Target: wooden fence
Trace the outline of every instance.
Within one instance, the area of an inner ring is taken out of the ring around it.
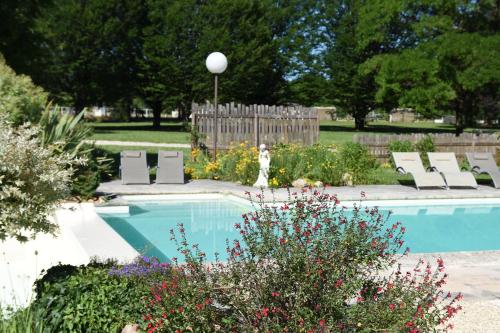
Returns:
[[[429,134],[432,138],[437,152],[454,152],[460,160],[465,157],[465,153],[474,151],[479,152],[491,152],[493,155],[500,154],[500,142],[496,134],[485,134],[477,135],[470,133],[464,133],[457,137],[453,134]],[[413,134],[391,135],[376,135],[365,134],[354,136],[354,141],[367,146],[371,153],[379,159],[384,160],[388,159],[390,155],[389,149],[388,149],[390,142],[407,140],[415,143],[424,138],[427,134]]]
[[[319,136],[319,120],[317,111],[313,108],[308,108],[300,106],[289,106],[247,105],[229,103],[231,104],[219,105],[217,125],[217,147],[225,150],[232,144],[246,141],[256,146],[263,143],[269,146],[279,143],[300,143],[306,145],[317,143]],[[214,105],[210,104],[201,105],[193,103],[192,108],[192,124],[201,136],[201,142],[210,149],[213,145],[214,123]]]

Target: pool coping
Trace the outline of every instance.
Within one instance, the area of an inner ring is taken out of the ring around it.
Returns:
[[[202,179],[204,180],[192,180],[184,184],[158,184],[136,185],[124,185],[118,180],[101,183],[96,192],[102,195],[144,195],[205,194],[210,193],[231,194],[235,196],[245,198],[250,193],[251,195],[262,194],[265,201],[282,201],[287,199],[290,192],[296,191],[300,193],[300,189],[294,188],[264,189],[260,189],[231,182]],[[359,201],[362,191],[365,195],[365,200],[375,200],[440,199],[465,199],[500,198],[500,189],[496,189],[491,186],[479,185],[477,189],[427,189],[417,190],[414,186],[396,185],[359,185],[357,186],[326,187],[317,189],[326,193],[335,195],[342,201]]]

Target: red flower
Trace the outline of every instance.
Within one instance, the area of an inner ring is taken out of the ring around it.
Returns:
[[[392,312],[395,308],[395,304],[391,303],[390,305],[389,303],[389,307]]]
[[[338,288],[343,284],[343,279],[339,278],[335,283],[335,287]]]
[[[269,313],[269,308],[265,307],[267,308],[262,309],[261,314],[262,312],[262,316],[267,317]]]
[[[323,319],[319,320],[319,325],[320,327],[324,327],[325,325],[325,321],[326,320]]]
[[[408,321],[405,325],[407,327],[411,327],[415,324],[411,321]]]
[[[281,295],[277,292],[273,292],[271,293],[272,297],[278,297]]]

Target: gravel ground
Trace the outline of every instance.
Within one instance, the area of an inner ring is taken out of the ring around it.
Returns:
[[[463,310],[457,314],[453,321],[455,328],[452,332],[459,333],[496,333],[500,332],[500,300],[494,301],[483,301],[467,302],[465,301],[461,302]]]

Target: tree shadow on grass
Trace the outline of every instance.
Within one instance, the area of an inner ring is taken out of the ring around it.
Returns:
[[[361,134],[366,133],[394,134],[417,133],[424,133],[428,134],[433,133],[454,133],[454,128],[452,127],[429,128],[423,127],[404,127],[388,125],[376,124],[367,125],[364,131],[357,131],[354,127],[350,127],[331,125],[320,125],[320,131],[334,131],[353,132]]]
[[[94,127],[94,133],[100,134],[117,132],[118,131],[147,131],[162,132],[160,131],[167,132],[186,132],[185,126],[181,124],[163,125],[155,129],[152,125],[142,124],[136,124],[138,125],[126,126],[121,127],[119,126],[98,126]]]

